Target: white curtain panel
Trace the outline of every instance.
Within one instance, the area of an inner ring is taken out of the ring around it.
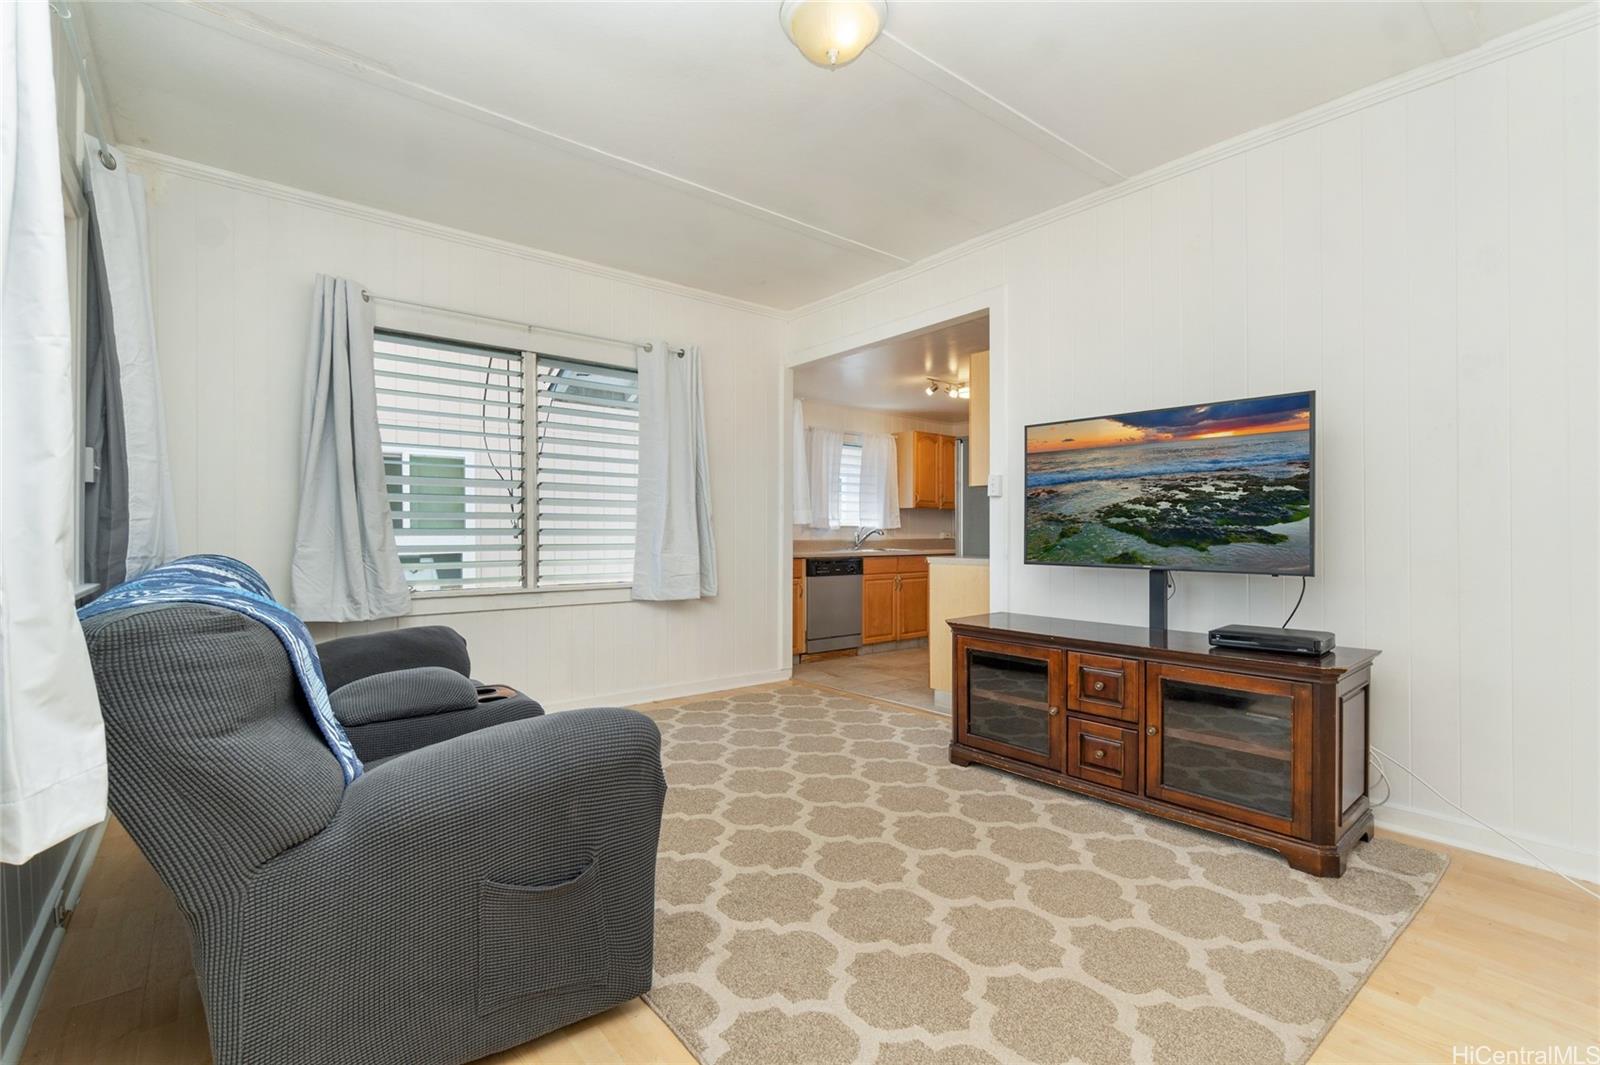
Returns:
[[[118,501],[117,512],[106,519],[115,524],[117,545],[120,550],[125,524],[126,549],[119,551],[123,565],[108,567],[113,580],[129,580],[179,555],[176,519],[165,434],[150,276],[150,259],[144,182],[130,171],[123,155],[106,146],[116,165],[110,169],[100,158],[101,145],[92,137],[84,137],[85,189],[89,202],[98,255],[92,263],[100,329],[93,342],[106,351],[111,386],[120,392],[122,439],[107,458],[118,463],[116,475],[124,477],[126,514]]]
[[[313,287],[303,407],[300,499],[291,570],[291,606],[306,621],[348,622],[398,616],[410,611],[410,594],[394,538],[378,424],[374,375],[374,321],[372,308],[359,283],[318,274]]]
[[[48,6],[42,3],[4,3],[0,5],[0,371],[0,651],[0,861],[17,864],[105,818],[107,783],[103,726],[83,636],[73,609],[73,529],[78,480],[68,285]]]
[[[840,528],[842,510],[840,466],[844,435],[838,431],[815,427],[808,430],[807,471],[811,509],[809,527],[818,530],[835,530]]]
[[[801,526],[809,525],[811,518],[811,495],[807,467],[806,433],[802,400],[795,398],[792,408],[792,472],[793,510],[792,523]]]
[[[861,434],[862,464],[860,491],[860,521],[863,528],[895,529],[901,527],[896,443],[892,435],[879,433]]]
[[[691,346],[674,352],[663,340],[655,340],[647,347],[637,347],[639,396],[639,464],[633,600],[666,601],[716,596],[717,571],[699,348]]]

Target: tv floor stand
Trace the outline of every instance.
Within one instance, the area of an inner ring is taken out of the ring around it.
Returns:
[[[984,765],[1275,850],[1295,868],[1323,877],[1340,875],[1354,846],[1374,832],[1367,787],[1370,675],[1378,651],[1340,647],[1319,658],[1210,647],[1205,635],[1003,613],[954,619],[954,698],[952,763]],[[1165,573],[1150,575],[1152,621],[1165,612]]]
[[[1152,642],[1164,642],[1167,634],[1168,622],[1168,608],[1171,580],[1171,571],[1164,569],[1151,569],[1149,573],[1149,637]]]

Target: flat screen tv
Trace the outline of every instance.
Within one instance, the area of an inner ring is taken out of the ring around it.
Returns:
[[[1030,425],[1026,428],[1025,562],[1039,564],[1310,576],[1313,570],[1314,391]]]

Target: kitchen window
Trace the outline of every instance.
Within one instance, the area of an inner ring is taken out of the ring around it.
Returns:
[[[861,521],[862,458],[863,450],[859,439],[853,440],[847,437],[841,447],[840,470],[840,527],[860,527]]]

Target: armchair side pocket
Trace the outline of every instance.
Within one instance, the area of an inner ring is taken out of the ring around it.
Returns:
[[[611,962],[598,862],[593,859],[577,876],[562,882],[537,886],[510,884],[487,879],[480,881],[478,1014],[482,1015],[503,1008],[524,997],[602,986],[609,981]]]

